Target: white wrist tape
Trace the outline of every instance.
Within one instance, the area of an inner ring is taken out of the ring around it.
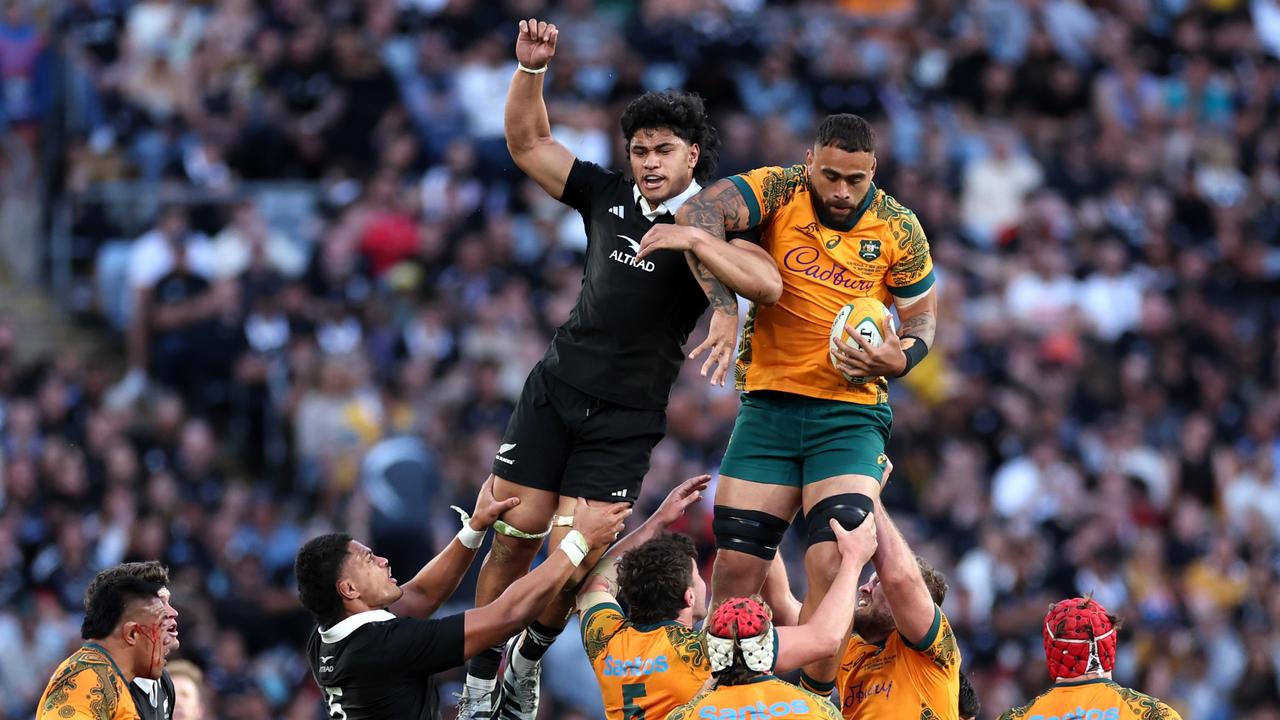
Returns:
[[[568,557],[574,566],[578,567],[585,558],[589,550],[589,546],[584,535],[579,530],[571,530],[561,542],[559,547]]]
[[[545,73],[549,66],[549,64],[537,69],[529,68],[518,62],[518,69],[523,72],[535,75]]]
[[[486,534],[487,530],[477,530],[472,528],[469,523],[470,517],[468,513],[456,506],[451,506],[452,509],[458,512],[462,519],[462,527],[459,531],[456,536],[461,544],[468,549],[475,550],[479,548],[482,544]]]

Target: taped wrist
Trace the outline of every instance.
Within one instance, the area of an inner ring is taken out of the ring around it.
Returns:
[[[481,546],[488,530],[477,530],[472,528],[469,523],[471,516],[464,510],[456,505],[450,507],[461,516],[462,522],[462,527],[459,531],[456,536],[461,544],[468,549],[475,550]]]
[[[579,530],[571,530],[560,543],[559,547],[568,557],[574,566],[579,567],[589,550],[589,546],[585,537]]]
[[[900,338],[904,340],[908,338],[914,339],[916,342],[904,350],[906,358],[906,364],[903,371],[896,377],[902,377],[906,375],[921,361],[929,354],[929,347],[922,338],[912,335],[905,335]]]
[[[831,496],[817,503],[806,515],[808,523],[808,545],[812,546],[822,542],[835,542],[835,532],[830,528],[829,520],[833,518],[846,530],[852,530],[859,526],[873,510],[873,502],[871,498],[859,493],[844,493]]]

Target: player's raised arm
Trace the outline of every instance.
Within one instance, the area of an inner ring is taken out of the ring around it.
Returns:
[[[464,522],[464,530],[450,542],[448,546],[419,571],[412,579],[403,586],[404,594],[392,608],[397,614],[412,617],[427,618],[452,596],[471,564],[488,528],[505,512],[519,504],[519,499],[514,497],[503,501],[495,500],[492,490],[493,477],[489,476],[478,494],[474,511]]]
[[[575,157],[552,137],[548,113],[543,96],[543,84],[546,71],[555,52],[559,32],[555,25],[532,18],[520,21],[515,54],[520,65],[512,78],[504,111],[504,133],[509,152],[518,167],[528,175],[552,197],[561,198]]]
[[[465,612],[464,657],[469,659],[484,650],[507,640],[533,621],[563,587],[592,548],[606,546],[614,540],[631,511],[628,503],[617,503],[590,505],[580,497],[574,510],[574,528],[549,557],[535,569],[513,583],[493,603]]]
[[[579,590],[575,610],[581,613],[602,602],[614,602],[617,595],[617,560],[627,552],[647,542],[666,529],[683,515],[686,509],[700,499],[710,480],[710,475],[704,474],[687,479],[673,489],[654,513],[639,527],[613,546],[594,567]]]
[[[939,611],[933,600],[920,569],[919,562],[877,496],[873,509],[877,519],[877,548],[873,558],[878,580],[891,610],[897,629],[910,644],[917,645],[929,635]]]
[[[777,672],[785,672],[834,656],[842,647],[853,621],[859,577],[863,567],[877,550],[877,531],[878,517],[873,513],[852,531],[845,531],[835,519],[829,519],[841,557],[841,564],[835,579],[820,604],[806,623],[795,627],[778,627],[779,639]]]

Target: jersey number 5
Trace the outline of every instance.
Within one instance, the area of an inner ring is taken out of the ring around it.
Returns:
[[[329,716],[334,720],[347,720],[347,716],[339,701],[343,695],[343,690],[339,687],[324,687],[325,699],[328,709]]]
[[[646,696],[646,689],[644,683],[633,683],[631,684],[622,684],[622,691],[624,720],[645,720],[645,709],[634,704],[636,699]]]

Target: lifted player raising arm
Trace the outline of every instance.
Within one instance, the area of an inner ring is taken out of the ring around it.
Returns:
[[[555,54],[559,31],[556,25],[532,19],[520,21],[516,52],[521,67],[510,85],[503,118],[508,148],[516,164],[553,198],[561,199],[576,158],[552,136],[548,114],[542,92],[543,76]],[[709,352],[701,373],[703,377],[713,366],[712,384],[724,385],[736,346],[738,323],[738,293],[755,302],[773,303],[781,291],[781,278],[771,258],[749,242],[738,240],[731,246],[695,251],[691,242],[666,248],[684,251],[686,260],[713,311],[707,338],[690,353],[690,359]],[[643,132],[628,139],[628,152],[632,173],[643,195],[661,197],[673,180],[669,161],[677,159],[677,137],[665,137],[660,128],[645,128]],[[706,255],[715,255],[717,263],[730,263],[739,269],[730,282],[704,265]],[[694,146],[688,157],[689,169],[696,167],[700,152],[708,149]],[[657,228],[671,227],[660,223]]]
[[[477,584],[476,604],[485,605],[527,572],[545,538],[553,547],[567,531],[576,499],[634,502],[649,466],[650,452],[666,431],[665,407],[685,356],[683,348],[708,305],[707,292],[690,270],[687,253],[664,253],[639,259],[640,239],[656,224],[671,224],[679,207],[714,173],[718,138],[699,96],[677,92],[647,93],[628,104],[619,122],[631,176],[579,160],[554,139],[542,89],[559,36],[554,25],[531,19],[521,22],[515,48],[519,66],[511,80],[504,117],[506,141],[515,163],[550,195],[580,213],[587,236],[583,281],[578,299],[567,321],[557,329],[547,352],[528,377],[492,464],[494,497],[518,497],[522,502],[503,515]],[[489,648],[469,663],[459,715],[462,720],[484,720],[496,714],[507,720],[530,720],[537,715],[540,658],[566,625],[585,566],[513,646],[522,662],[509,662],[501,679],[496,677],[504,647]],[[719,375],[726,375],[738,321],[733,294],[717,294],[709,339],[701,345],[723,362]],[[751,252],[725,244],[725,249],[742,255],[744,266],[753,263]],[[758,270],[778,273],[754,255]]]

